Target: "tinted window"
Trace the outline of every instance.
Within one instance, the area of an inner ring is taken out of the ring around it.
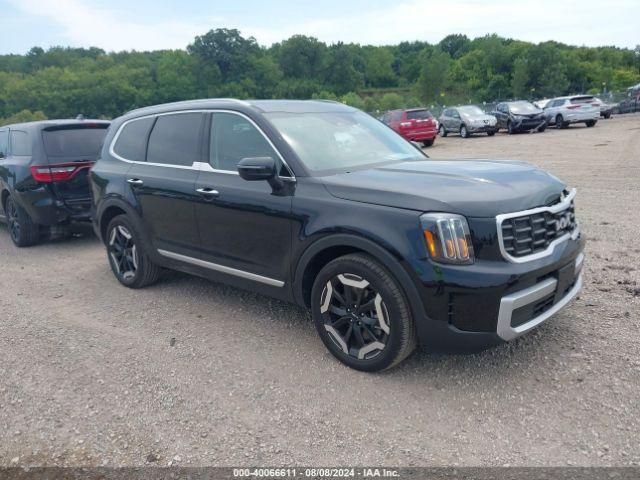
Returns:
[[[278,156],[265,138],[249,120],[234,113],[213,113],[210,152],[210,162],[213,168],[221,170],[237,171],[237,165],[241,159],[252,157],[270,157],[277,160]]]
[[[22,131],[18,131],[10,130],[11,147],[11,151],[12,155],[19,156],[27,156],[31,155],[31,145],[30,141],[29,136],[26,132]]]
[[[121,130],[113,149],[115,153],[125,159],[135,161],[145,161],[146,151],[146,144],[149,132],[155,120],[155,117],[149,117],[127,123]]]
[[[159,116],[150,135],[147,156],[147,161],[151,163],[168,164],[186,166],[190,166],[195,162],[200,161],[200,133],[203,117],[202,113],[185,113]]]
[[[410,120],[414,119],[418,120],[423,119],[428,119],[432,118],[432,114],[427,110],[423,110],[417,110],[407,111],[407,119]]]
[[[392,112],[391,117],[391,121],[397,122],[402,120],[402,112],[398,111],[394,112]]]
[[[78,158],[80,157],[93,160],[97,157],[106,133],[107,124],[101,124],[99,125],[78,125],[48,128],[42,132],[45,153],[50,157]]]
[[[0,130],[0,158],[6,158],[8,154],[8,130]]]

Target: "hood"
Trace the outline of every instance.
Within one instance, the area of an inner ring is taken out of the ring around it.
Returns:
[[[519,211],[549,204],[558,198],[565,185],[554,176],[527,163],[514,161],[469,160],[459,161],[440,161],[431,159],[407,162],[327,176],[321,178],[330,194],[343,199],[392,207],[422,211],[458,213],[470,217],[493,217],[499,214]]]
[[[496,117],[492,115],[486,114],[476,114],[470,115],[464,114],[463,116],[468,119],[474,121],[478,121],[482,122],[486,120],[489,123],[494,122],[496,121]]]

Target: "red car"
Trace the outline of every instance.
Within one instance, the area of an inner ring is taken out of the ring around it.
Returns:
[[[426,109],[422,108],[413,108],[415,109],[395,110],[389,111],[383,115],[382,121],[403,137],[409,141],[422,142],[425,147],[432,146],[437,134],[437,123],[430,112]]]

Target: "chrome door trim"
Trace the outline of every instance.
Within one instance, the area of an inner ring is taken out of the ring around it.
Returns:
[[[158,253],[163,256],[169,258],[201,267],[211,270],[227,274],[254,281],[276,287],[284,287],[285,282],[260,275],[214,263],[195,258],[161,249],[157,249]]]
[[[114,147],[124,127],[131,122],[142,120],[148,118],[170,115],[189,113],[228,113],[238,115],[250,122],[265,139],[276,153],[292,177],[278,177],[285,181],[296,181],[295,175],[281,153],[275,146],[271,140],[257,124],[249,117],[244,113],[232,110],[211,108],[212,109],[201,109],[179,110],[145,115],[127,120],[120,125],[109,146],[109,154],[113,157],[121,161],[128,163],[180,169],[186,169],[226,174],[239,175],[237,171],[232,171],[215,169],[207,162],[195,162],[191,165],[182,166],[184,165],[163,164],[130,160],[119,155],[115,152]]]

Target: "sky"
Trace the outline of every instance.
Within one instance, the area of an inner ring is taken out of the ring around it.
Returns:
[[[436,43],[450,33],[463,33],[472,38],[490,33],[533,42],[554,40],[574,45],[600,46],[605,45],[633,48],[640,43],[640,0],[534,0],[325,0],[306,1],[302,0],[224,0],[154,0],[0,0],[0,54],[13,53],[24,54],[33,46],[99,47],[107,51],[175,49],[184,49],[195,37],[213,28],[237,28],[246,36],[254,36],[260,44],[267,46],[296,34],[314,36],[327,43],[344,42],[379,45],[396,44],[402,41],[422,40]]]

